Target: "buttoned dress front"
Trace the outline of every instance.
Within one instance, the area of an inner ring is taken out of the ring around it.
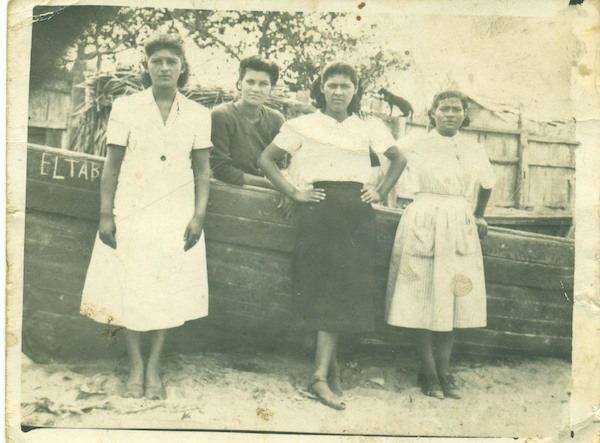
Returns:
[[[406,209],[398,226],[391,258],[387,292],[387,322],[395,326],[442,331],[450,331],[456,328],[485,327],[486,323],[486,295],[482,254],[471,202],[479,185],[490,190],[495,182],[494,173],[484,149],[480,144],[460,133],[452,137],[444,137],[434,130],[423,139],[404,151],[407,157],[409,167],[416,180],[417,191],[413,201]]]
[[[188,223],[194,214],[195,194],[191,157],[192,149],[206,149],[211,147],[211,129],[210,114],[207,109],[177,93],[166,123],[164,123],[150,88],[142,92],[115,100],[107,128],[107,143],[126,147],[119,175],[114,204],[117,249],[113,249],[103,243],[97,235],[83,291],[81,313],[96,321],[121,326],[138,331],[164,329],[179,326],[186,321],[203,317],[208,314],[208,290],[204,236],[187,252],[183,251],[183,236]]]

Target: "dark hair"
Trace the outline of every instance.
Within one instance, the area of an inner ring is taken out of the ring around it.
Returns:
[[[255,55],[243,59],[240,63],[239,70],[239,74],[238,83],[242,81],[244,78],[248,69],[260,72],[264,72],[268,74],[271,82],[271,87],[274,87],[278,79],[279,75],[279,67],[273,62],[269,62],[257,55]]]
[[[325,83],[327,79],[335,75],[342,75],[346,76],[351,80],[355,87],[356,91],[348,107],[348,112],[356,114],[360,111],[360,104],[363,92],[363,88],[360,83],[356,70],[349,64],[342,62],[335,62],[327,65],[319,76],[315,80],[312,85],[310,97],[314,99],[316,107],[321,110],[326,110],[326,102],[325,97],[321,89],[321,85]]]
[[[435,95],[432,105],[428,112],[431,127],[435,128],[436,124],[433,115],[442,100],[452,98],[456,98],[460,99],[462,107],[465,113],[465,117],[460,127],[462,128],[467,127],[470,123],[470,118],[466,115],[469,105],[469,99],[466,95],[461,92],[457,90],[447,90],[439,93]]]
[[[181,73],[177,82],[177,87],[183,87],[186,83],[189,77],[189,67],[185,55],[182,37],[178,34],[173,33],[169,34],[156,34],[148,38],[144,44],[144,48],[146,56],[146,62],[144,63],[146,70],[142,74],[141,80],[143,85],[147,87],[151,85],[151,80],[147,68],[147,60],[155,53],[160,50],[166,49],[169,50],[175,54],[181,59],[183,72]]]

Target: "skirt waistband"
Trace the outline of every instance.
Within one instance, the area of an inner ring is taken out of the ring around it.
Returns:
[[[350,190],[357,188],[362,190],[363,184],[359,182],[349,181],[318,181],[313,183],[313,188],[346,188]]]
[[[325,200],[318,204],[331,203],[335,201],[348,203],[353,202],[360,205],[364,205],[361,199],[363,184],[358,182],[341,182],[323,181],[313,182],[314,189],[315,188],[323,189],[326,195]]]
[[[415,194],[414,199],[417,200],[426,200],[449,201],[461,201],[466,202],[467,200],[465,196],[459,195],[440,194],[432,193],[427,193],[421,192]]]

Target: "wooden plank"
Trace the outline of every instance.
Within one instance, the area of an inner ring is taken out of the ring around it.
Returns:
[[[237,286],[245,288],[249,291],[259,293],[265,296],[275,293],[279,294],[291,291],[291,277],[288,272],[284,275],[261,271],[248,266],[240,266],[235,264],[231,264],[215,260],[211,260],[211,264],[208,264],[209,285],[213,282],[227,283],[233,286]]]
[[[497,180],[491,194],[489,203],[490,207],[513,208],[516,204],[515,198],[516,174],[517,174],[515,165],[505,164],[493,164],[492,167]]]
[[[508,353],[516,351],[522,351],[538,354],[553,355],[563,357],[570,357],[571,349],[571,338],[551,336],[538,336],[530,334],[515,334],[487,329],[462,329],[457,335],[456,342],[465,345],[477,345],[500,349],[504,349]]]
[[[486,133],[484,132],[480,141],[484,146],[489,158],[495,158],[500,159],[503,161],[513,159],[518,162],[517,153],[518,155],[518,136],[514,134],[508,134]]]
[[[264,272],[281,273],[289,273],[291,265],[291,258],[290,254],[265,249],[246,247],[239,244],[207,240],[206,244],[207,256],[214,260],[241,266],[249,265]]]
[[[60,121],[51,121],[33,120],[33,119],[28,121],[28,127],[38,128],[43,129],[49,129],[66,130],[67,126],[66,122]],[[53,146],[52,144],[48,146]]]
[[[91,156],[86,156],[69,151],[58,149],[45,149],[30,147],[27,157],[27,178],[48,183],[53,183],[71,186],[78,189],[85,189],[99,191],[100,182],[103,166],[103,161],[99,157]]]
[[[491,232],[482,242],[482,251],[484,256],[501,258],[532,263],[546,264],[555,266],[570,267],[574,267],[574,243],[568,240],[564,241],[542,238],[530,237],[523,235],[512,235],[506,232]]]
[[[527,355],[541,355],[565,358],[570,358],[571,352],[571,339],[566,337],[546,336],[538,336],[531,334],[514,334],[483,328],[475,328],[471,329],[456,329],[454,350],[456,354],[502,355],[516,355],[520,354]],[[414,330],[387,326],[375,333],[365,334],[361,341],[372,344],[376,343],[383,346],[396,347],[410,347],[416,350],[417,342]]]
[[[59,314],[76,315],[78,314],[81,301],[81,291],[79,291],[63,287],[53,287],[46,285],[41,285],[36,281],[30,283],[31,279],[27,279],[24,284],[23,293],[23,303],[31,312],[38,311],[42,311]]]
[[[22,333],[22,348],[24,353],[35,361],[52,361],[58,358],[71,360],[75,357],[116,358],[124,353],[124,346],[119,346],[120,336],[115,334],[115,328],[94,322],[82,316],[60,314],[41,311],[34,311],[26,309],[23,316]]]
[[[559,169],[535,166],[531,166],[529,175],[530,177],[530,206],[537,209],[565,209],[571,205],[569,199],[571,195],[569,191],[570,181],[573,177],[571,173],[567,171],[562,171]]]
[[[235,243],[256,248],[262,248],[285,252],[292,251],[294,244],[294,232],[291,226],[283,224],[264,221],[241,217],[212,213],[208,213],[205,219],[205,231],[207,240],[212,240],[231,243]]]
[[[212,213],[243,217],[283,224],[292,225],[295,218],[286,221],[277,211],[276,207],[280,194],[272,190],[262,189],[260,190],[256,189],[252,190],[244,188],[226,185],[214,180],[211,184],[210,196],[208,206],[208,210]]]
[[[528,147],[530,158],[530,164],[537,164],[547,166],[575,168],[575,151],[573,146],[568,144],[550,143],[543,143],[530,140]]]
[[[538,336],[543,336],[548,335],[553,336],[570,338],[572,331],[572,325],[568,323],[556,322],[547,322],[540,320],[531,319],[529,320],[517,319],[509,317],[505,317],[494,315],[488,315],[487,320],[487,327],[493,330],[504,331],[508,330],[512,333],[531,334]]]
[[[43,123],[48,120],[48,97],[44,90],[32,90],[29,96],[28,111],[28,115],[30,120]]]
[[[573,299],[569,293],[566,297],[562,288],[548,289],[519,286],[510,281],[500,283],[486,282],[486,286],[488,297],[493,297],[514,305],[516,309],[523,309],[523,317],[529,317],[529,310],[533,313],[547,309],[551,311],[562,312],[561,316],[569,321],[572,313],[572,309]]]
[[[536,264],[497,258],[493,257],[484,257],[484,265],[486,282],[491,283],[502,283],[509,282],[518,286],[558,290],[563,289],[572,299],[573,278],[573,269],[571,268]]]
[[[33,210],[65,215],[90,220],[97,222],[99,218],[100,198],[99,192],[91,190],[73,188],[72,186],[55,183],[47,183],[43,181],[28,179],[26,193],[26,207],[28,211]]]

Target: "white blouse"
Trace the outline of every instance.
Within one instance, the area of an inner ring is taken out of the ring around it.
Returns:
[[[454,137],[445,137],[439,134],[435,129],[409,148],[401,150],[407,156],[407,166],[414,181],[414,192],[461,196],[471,200],[478,185],[490,190],[495,184],[495,173],[483,146],[477,142],[459,132]]]
[[[352,181],[362,183],[371,182],[372,172],[369,149],[379,155],[396,144],[386,126],[378,119],[363,120],[353,114],[341,122],[319,111],[286,121],[272,143],[292,155],[288,177],[294,186],[302,188],[317,181]]]

